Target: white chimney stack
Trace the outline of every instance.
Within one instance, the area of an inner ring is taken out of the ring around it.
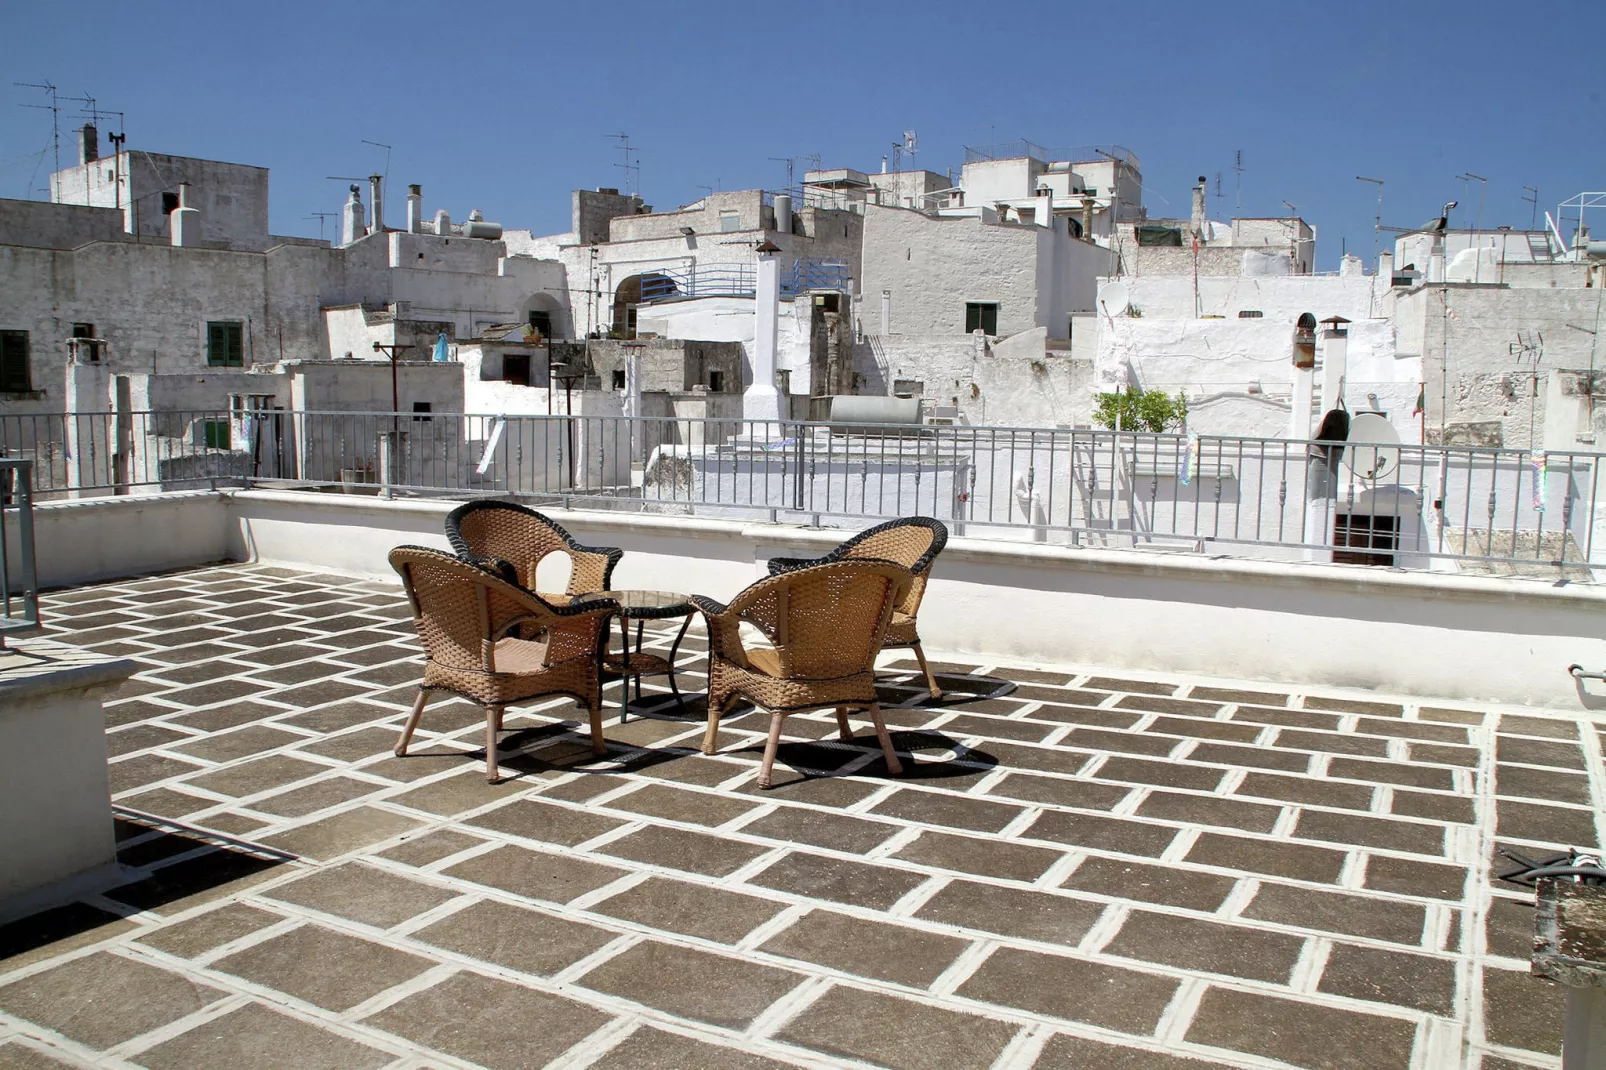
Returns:
[[[420,233],[422,229],[422,201],[421,184],[411,184],[408,188],[408,193],[406,203],[406,215],[407,229],[409,233]]]
[[[358,186],[354,184],[350,186],[349,198],[342,210],[341,245],[349,245],[355,243],[364,233],[364,207],[361,203]]]
[[[170,239],[173,246],[192,246],[198,244],[200,239],[199,210],[189,206],[189,184],[185,182],[179,185],[179,204],[169,216]]]
[[[751,357],[753,378],[743,397],[743,417],[750,420],[775,421],[780,419],[780,398],[776,383],[778,339],[778,319],[780,299],[778,247],[767,241],[758,247],[758,256],[755,301],[755,335]],[[748,432],[756,437],[765,433],[752,427]]]
[[[1038,191],[1035,221],[1038,226],[1052,229],[1054,225],[1053,204],[1053,194],[1050,187],[1040,187]]]
[[[1323,415],[1338,407],[1341,399],[1341,389],[1347,376],[1347,320],[1342,317],[1335,316],[1323,321],[1323,375],[1321,395],[1321,411]]]
[[[1192,191],[1192,203],[1191,226],[1194,235],[1203,238],[1205,232],[1207,180],[1205,176],[1199,176],[1197,182]]]

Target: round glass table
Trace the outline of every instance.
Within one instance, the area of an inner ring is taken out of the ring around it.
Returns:
[[[573,597],[571,605],[599,600],[618,601],[622,647],[621,653],[604,653],[603,669],[622,677],[622,688],[620,721],[625,721],[629,713],[631,679],[634,678],[637,703],[642,701],[641,680],[643,676],[666,675],[677,706],[683,708],[685,701],[677,686],[674,665],[678,650],[689,626],[694,608],[686,594],[646,590],[616,590],[595,592]],[[684,618],[666,658],[642,651],[644,621],[671,618]],[[629,625],[633,619],[636,623],[634,645],[631,639]]]

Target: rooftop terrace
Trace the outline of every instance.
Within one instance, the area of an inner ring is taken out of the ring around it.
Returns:
[[[1214,1068],[1218,1067],[1557,1067],[1564,993],[1527,975],[1532,896],[1489,879],[1496,845],[1600,845],[1606,785],[1601,715],[1081,667],[943,662],[941,703],[895,673],[884,690],[897,747],[916,763],[887,778],[873,740],[838,743],[830,713],[789,717],[772,792],[755,790],[763,726],[754,715],[726,718],[718,757],[697,754],[700,720],[663,706],[623,725],[608,711],[609,756],[593,761],[566,700],[508,711],[501,785],[484,782],[479,710],[461,702],[431,705],[410,758],[391,756],[422,663],[399,586],[310,571],[236,564],[59,591],[43,600],[50,637],[141,664],[106,709],[124,885],[0,928],[0,1065],[129,1067],[764,1067],[785,1066]]]

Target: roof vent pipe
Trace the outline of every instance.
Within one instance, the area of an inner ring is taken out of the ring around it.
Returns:
[[[774,197],[775,228],[779,233],[791,234],[793,225],[793,206],[792,197],[788,194],[779,194]]]
[[[382,175],[374,174],[369,177],[370,193],[371,220],[370,233],[384,233],[383,206],[383,179]]]
[[[407,232],[412,233],[420,233],[422,229],[422,203],[421,184],[409,184],[406,204],[406,214]]]

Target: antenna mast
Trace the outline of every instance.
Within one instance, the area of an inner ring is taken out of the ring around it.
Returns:
[[[1235,182],[1236,212],[1240,214],[1242,210],[1241,197],[1241,176],[1245,169],[1243,162],[1243,151],[1240,149],[1235,151],[1235,162],[1233,168],[1235,172]]]
[[[619,133],[605,136],[621,140],[621,149],[624,155],[624,163],[613,165],[625,171],[624,193],[627,196],[640,194],[640,176],[639,153],[630,145],[628,133]],[[634,177],[634,189],[632,189],[632,177]]]
[[[61,171],[59,148],[59,108],[57,87],[46,81],[45,83],[13,83],[19,87],[40,89],[48,93],[50,100],[50,105],[28,104],[22,104],[21,106],[51,111],[53,118],[53,147],[55,166],[55,172]]]
[[[1375,265],[1379,255],[1379,244],[1381,229],[1381,210],[1383,194],[1384,180],[1362,176],[1356,176],[1356,180],[1376,184],[1378,193],[1377,198],[1376,216],[1374,226],[1374,251],[1373,260]]]
[[[1530,196],[1525,196],[1520,199],[1533,205],[1531,216],[1530,230],[1536,229],[1537,221],[1537,210],[1539,187],[1523,186],[1524,190],[1529,192]]]

